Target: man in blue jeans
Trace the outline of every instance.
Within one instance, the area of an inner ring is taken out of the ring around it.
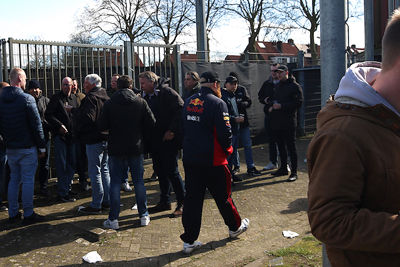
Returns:
[[[110,191],[110,210],[108,218],[103,224],[105,228],[114,229],[119,229],[119,225],[118,221],[120,209],[120,193],[121,183],[125,182],[124,178],[129,168],[131,173],[141,226],[147,226],[151,220],[147,208],[147,202],[146,191],[143,179],[143,152],[144,138],[145,134],[154,131],[155,119],[146,101],[129,89],[132,84],[132,79],[125,75],[122,75],[117,82],[118,89],[104,105],[102,113],[99,120],[99,127],[101,131],[109,130],[108,151],[110,156],[109,160],[111,180]]]
[[[3,137],[5,142],[7,157],[11,172],[10,182],[8,186],[9,216],[9,222],[14,223],[21,219],[18,200],[20,186],[22,183],[22,200],[24,215],[23,224],[30,224],[44,220],[44,216],[39,215],[33,211],[33,203],[34,179],[37,166],[38,154],[38,148],[40,158],[45,157],[45,141],[40,118],[36,105],[35,99],[30,95],[24,93],[26,82],[26,76],[24,71],[19,68],[14,68],[10,73],[10,80],[11,86],[3,88],[0,97],[0,133]]]
[[[76,201],[71,192],[71,182],[73,178],[75,170],[75,159],[76,161],[75,143],[73,139],[73,112],[71,110],[78,107],[77,98],[72,92],[73,83],[71,77],[65,77],[62,81],[62,90],[51,97],[51,98],[45,113],[45,117],[52,131],[52,135],[54,138],[54,147],[56,171],[58,180],[57,185],[58,197],[61,202],[72,202]]]
[[[105,89],[101,88],[102,80],[97,74],[90,74],[85,77],[84,84],[84,88],[86,96],[82,101],[80,107],[76,110],[74,115],[76,135],[80,143],[86,144],[86,151],[88,162],[88,174],[91,182],[92,192],[92,202],[90,206],[79,209],[79,212],[86,213],[100,213],[102,208],[109,209],[109,196],[110,178],[108,164],[108,157],[107,146],[108,132],[103,132],[99,130],[97,124],[105,102],[110,99],[109,98]]]

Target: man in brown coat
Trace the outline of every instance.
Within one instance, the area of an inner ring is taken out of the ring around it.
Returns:
[[[367,62],[350,66],[341,82],[335,96],[319,114],[317,121],[317,132],[310,144],[307,158],[310,179],[308,195],[309,205],[308,214],[312,232],[317,238],[326,244],[328,258],[333,266],[400,266],[400,148],[400,37],[400,10],[397,9],[388,24],[382,42],[382,65],[377,62]]]

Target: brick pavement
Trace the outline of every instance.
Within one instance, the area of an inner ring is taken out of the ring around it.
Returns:
[[[24,227],[20,225],[8,225],[6,212],[0,212],[0,266],[61,266],[80,265],[85,254],[96,249],[104,261],[100,266],[243,266],[251,262],[253,266],[267,256],[265,252],[292,245],[297,239],[286,239],[282,237],[282,230],[291,230],[300,234],[300,238],[311,234],[306,214],[307,205],[306,196],[308,179],[304,159],[309,139],[302,139],[297,142],[299,157],[299,179],[293,183],[285,182],[287,176],[272,178],[268,171],[261,176],[250,178],[245,174],[246,168],[241,150],[241,165],[244,181],[233,187],[233,198],[241,216],[250,218],[250,229],[235,240],[228,239],[228,230],[223,221],[213,200],[207,195],[204,204],[202,226],[199,240],[206,245],[188,257],[181,252],[182,243],[178,236],[183,232],[180,218],[169,218],[169,211],[151,215],[150,226],[140,227],[137,211],[131,209],[134,203],[134,193],[121,193],[123,208],[121,206],[120,231],[110,230],[106,231],[101,228],[103,222],[107,217],[106,213],[88,216],[77,216],[76,212],[78,205],[86,205],[90,203],[90,192],[84,195],[74,203],[57,203],[51,200],[35,199],[36,212],[49,216],[48,222]],[[253,146],[255,164],[260,169],[266,165],[268,157],[265,145]],[[150,206],[158,202],[158,182],[152,182],[146,179],[145,183],[148,195],[148,202]],[[151,166],[146,166],[145,179],[151,176]]]

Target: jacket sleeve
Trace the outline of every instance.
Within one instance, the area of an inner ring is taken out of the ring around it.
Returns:
[[[307,158],[309,173],[308,204],[308,216],[313,235],[323,242],[330,246],[342,249],[357,251],[389,253],[400,253],[400,219],[398,214],[372,210],[362,207],[363,194],[366,189],[365,163],[362,159],[365,149],[361,149],[355,140],[338,131],[334,131],[315,136],[309,147]]]
[[[218,105],[216,111],[215,110],[214,122],[216,129],[217,139],[222,148],[225,152],[228,155],[232,153],[233,149],[231,143],[232,139],[232,135],[228,110],[227,106],[225,102],[221,101]]]
[[[45,113],[45,117],[51,129],[55,130],[56,131],[64,124],[58,120],[56,116],[59,103],[59,98],[58,100],[57,95],[54,95],[50,100]]]
[[[289,86],[291,86],[292,93],[290,101],[280,103],[282,107],[281,108],[283,111],[288,110],[295,110],[301,106],[303,102],[303,96],[302,89],[300,85],[296,83],[293,84]]]
[[[246,109],[250,107],[252,103],[252,101],[249,94],[247,89],[243,86],[242,87],[243,93],[243,97],[239,103],[239,101],[237,102],[238,106],[239,106],[244,109]]]
[[[75,123],[77,132],[84,132],[84,129],[89,125],[95,125],[96,123],[96,117],[97,113],[96,100],[94,97],[86,96],[83,100],[80,105],[76,110],[74,114]]]
[[[170,90],[174,92],[169,92],[170,101],[167,102],[169,102],[171,106],[172,114],[170,114],[171,118],[172,118],[170,123],[168,129],[169,130],[176,134],[181,135],[182,133],[182,119],[181,121],[184,101],[182,99],[176,92],[172,89]]]
[[[31,131],[32,131],[35,142],[38,148],[45,148],[45,141],[44,134],[40,117],[35,99],[31,96],[27,96],[27,111],[28,121]]]
[[[110,121],[109,117],[110,117],[109,111],[111,103],[110,99],[109,101],[108,99],[104,104],[104,105],[100,114],[99,118],[97,122],[97,125],[100,131],[105,131],[110,129]]]

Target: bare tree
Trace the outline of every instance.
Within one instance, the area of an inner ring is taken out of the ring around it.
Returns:
[[[320,17],[319,0],[288,0],[283,2],[279,2],[275,5],[275,9],[285,17],[289,20],[294,23],[300,28],[309,32],[309,45],[312,58],[312,62],[316,62],[317,58],[317,52],[315,42],[315,34],[318,29],[320,22]]]
[[[96,0],[94,7],[86,6],[77,24],[78,33],[88,33],[92,35],[106,35],[112,43],[117,40],[129,40],[132,42],[137,42],[146,39],[148,32],[152,25],[149,21],[149,13],[145,11],[150,0]]]
[[[192,22],[189,18],[188,14],[189,15],[193,7],[189,1],[181,0],[150,0],[150,2],[147,10],[149,19],[154,27],[152,28],[151,32],[157,39],[157,37],[163,40],[166,45],[174,44],[176,42],[177,38]]]

